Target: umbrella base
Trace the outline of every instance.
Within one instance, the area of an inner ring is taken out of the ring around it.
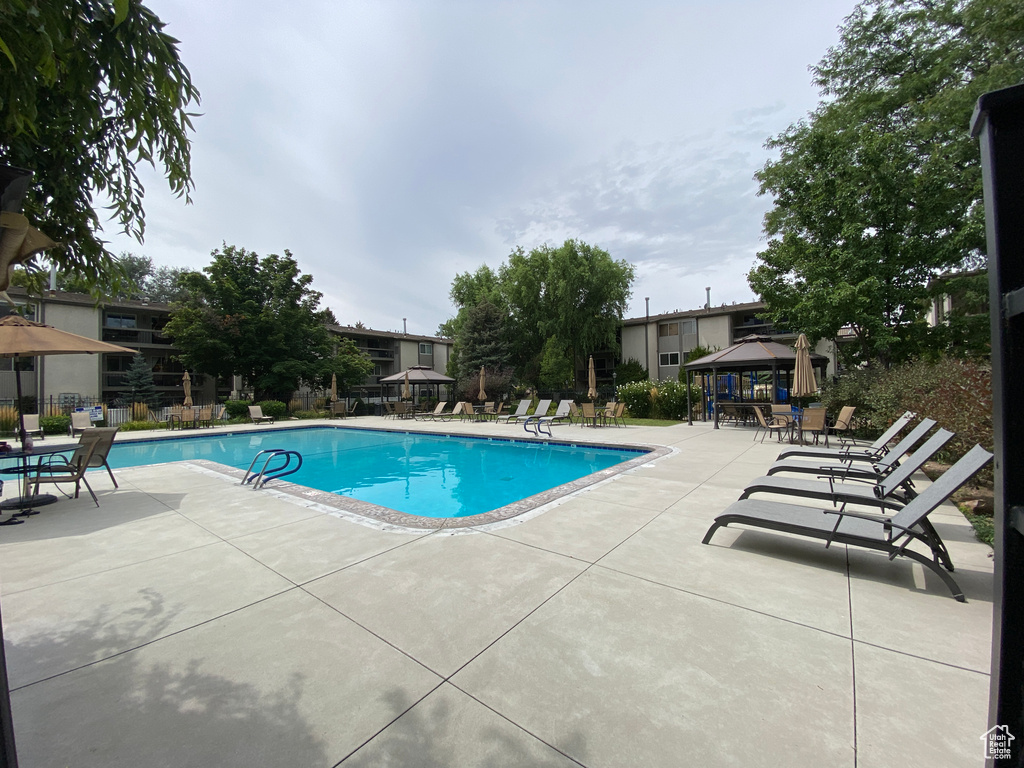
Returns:
[[[57,499],[53,494],[36,494],[35,495],[13,498],[0,502],[0,510],[23,510],[27,512],[38,506],[45,506],[51,504],[56,503]]]

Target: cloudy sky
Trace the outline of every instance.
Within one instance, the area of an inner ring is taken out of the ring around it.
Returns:
[[[580,238],[637,267],[629,316],[642,316],[649,296],[651,313],[700,307],[710,285],[714,304],[754,299],[744,277],[764,243],[760,223],[770,201],[758,197],[753,175],[769,157],[763,142],[812,110],[819,99],[807,70],[838,40],[837,28],[854,7],[853,0],[731,0],[507,2],[465,1],[300,2],[149,0],[148,4],[181,42],[181,55],[203,97],[192,147],[194,190],[190,207],[170,195],[158,174],[145,174],[147,231],[144,245],[107,230],[112,249],[147,255],[158,265],[203,268],[223,241],[265,255],[290,250],[341,322],[391,330],[430,334],[454,312],[447,294],[454,274],[502,264],[512,249]]]

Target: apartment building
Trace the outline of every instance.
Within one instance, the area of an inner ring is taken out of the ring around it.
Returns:
[[[352,392],[367,400],[374,400],[387,394],[386,385],[379,384],[381,378],[403,371],[414,365],[425,366],[444,374],[452,351],[452,339],[348,326],[328,326],[329,332],[336,336],[351,339],[361,351],[369,356],[374,365],[374,371]]]

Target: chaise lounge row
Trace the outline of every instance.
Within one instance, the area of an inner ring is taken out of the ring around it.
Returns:
[[[925,565],[940,577],[958,601],[965,601],[964,593],[950,574],[954,568],[947,548],[927,516],[992,460],[992,454],[977,444],[928,487],[918,493],[912,476],[953,438],[953,432],[939,428],[913,454],[909,451],[937,425],[934,420],[924,419],[890,450],[887,446],[916,416],[908,411],[873,445],[839,448],[795,448],[784,450],[765,475],[749,483],[738,500],[717,517],[702,540],[708,545],[718,528],[736,524],[823,539],[826,547],[836,543],[882,551],[892,560],[904,556]],[[829,501],[832,507],[812,507],[790,501],[795,498]],[[753,494],[785,495],[787,500],[750,499]],[[852,504],[868,507],[878,506],[878,512],[859,512],[846,508]],[[818,479],[788,478],[784,473],[815,474]],[[930,550],[931,558],[910,547],[915,541]]]

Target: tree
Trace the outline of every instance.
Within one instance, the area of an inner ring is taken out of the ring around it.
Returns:
[[[555,337],[569,355],[574,371],[579,371],[585,355],[597,350],[618,349],[617,332],[631,292],[634,268],[623,260],[615,261],[606,251],[571,238],[557,248],[542,246],[526,254],[520,248],[513,252],[499,273],[502,294],[508,307],[515,362],[522,372],[532,366],[539,370],[541,353],[549,338]]]
[[[543,348],[541,356],[538,379],[541,386],[553,390],[573,385],[575,376],[572,358],[567,349],[553,336],[548,339]]]
[[[11,164],[34,171],[33,183],[24,201],[24,212],[35,225],[66,247],[46,252],[65,271],[80,273],[89,283],[107,291],[120,280],[113,255],[106,251],[98,233],[102,229],[94,207],[94,196],[107,199],[119,228],[141,241],[144,233],[143,187],[134,168],[139,161],[159,165],[172,191],[187,200],[191,189],[189,132],[193,129],[188,105],[199,102],[199,94],[178,54],[177,41],[163,31],[165,24],[139,0],[10,0],[0,5],[0,153]]]
[[[1018,81],[1024,76],[1024,11],[1008,0],[864,0],[843,24],[840,43],[811,71],[826,100],[812,114],[766,144],[780,154],[757,173],[761,194],[771,194],[775,203],[764,219],[769,243],[747,278],[772,320],[817,337],[835,338],[842,327],[851,330],[856,345],[839,345],[853,360],[889,365],[925,350],[933,333],[924,322],[928,282],[939,273],[970,268],[984,262],[984,236],[978,149],[967,133],[972,104],[982,92]]]
[[[348,390],[363,383],[368,375],[373,374],[374,364],[367,354],[361,351],[353,340],[346,338],[337,338],[332,342],[336,345],[334,355],[330,358],[320,374],[325,390],[329,385],[332,374],[336,376],[339,392]]]
[[[128,404],[143,403],[151,408],[157,404],[159,397],[153,378],[152,371],[141,352],[137,352],[132,358],[132,362],[125,375],[125,389],[120,392],[121,396]]]
[[[311,288],[312,276],[302,274],[290,252],[261,258],[254,252],[225,245],[212,252],[213,262],[200,273],[190,273],[182,278],[190,294],[173,312],[164,330],[181,351],[180,360],[187,368],[218,377],[241,375],[246,385],[254,389],[256,400],[274,399],[287,401],[302,382],[321,389],[328,383],[335,359],[334,345],[325,327],[334,316],[318,307],[322,295]]]
[[[461,327],[456,340],[459,371],[464,375],[470,375],[482,368],[495,369],[508,367],[509,357],[503,313],[486,298],[477,304],[466,309]]]

